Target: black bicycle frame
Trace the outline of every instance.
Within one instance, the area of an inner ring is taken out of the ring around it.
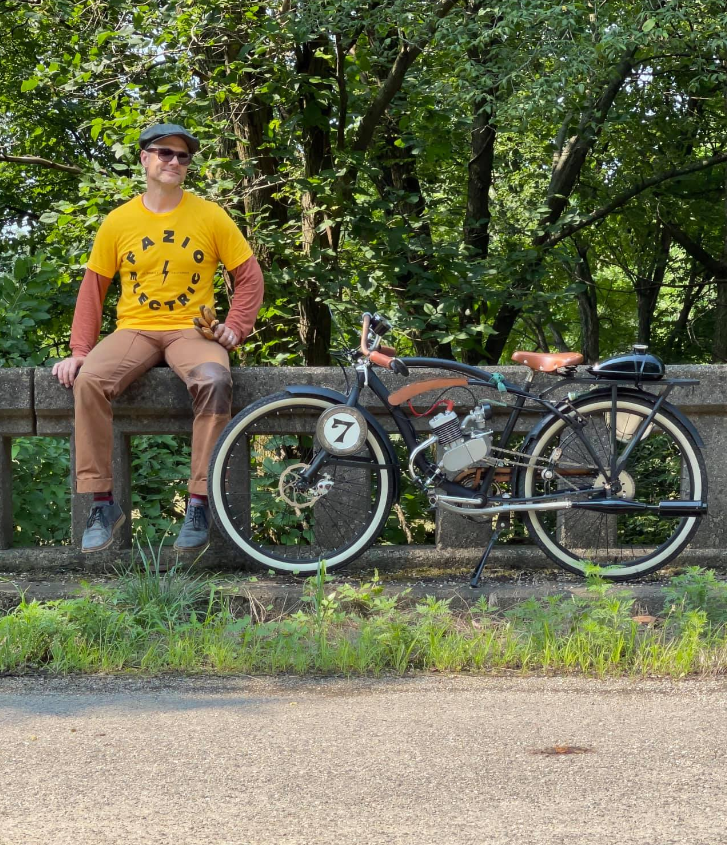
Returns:
[[[667,388],[659,395],[642,390],[632,381],[611,381],[607,385],[595,378],[566,376],[537,396],[530,392],[530,379],[524,388],[473,366],[450,360],[423,358],[402,358],[402,362],[410,369],[426,368],[447,370],[468,376],[468,384],[473,387],[485,387],[499,392],[498,383],[516,399],[497,444],[497,449],[506,449],[528,399],[542,407],[536,411],[543,416],[551,414],[563,420],[575,433],[605,479],[618,477],[631,453],[675,386],[698,384],[697,380],[689,379],[660,380],[659,385]],[[566,401],[564,409],[546,399],[545,395],[565,382],[607,386],[611,389],[611,465],[605,468],[589,440],[581,435],[577,410]],[[384,405],[394,421],[410,453],[418,446],[417,434],[411,420],[400,407],[391,405],[388,400],[390,392],[370,366],[367,373],[362,369],[357,369],[357,380],[347,398],[347,406],[355,406],[363,389],[368,386]],[[617,454],[616,414],[618,390],[623,387],[634,388],[654,406],[642,421],[621,455]],[[421,454],[414,460],[421,471],[431,476],[436,475],[438,487],[452,495],[481,500],[492,484],[499,466],[489,466],[477,488],[469,488],[445,478],[433,464]],[[609,498],[614,494],[605,486],[598,492],[582,491],[589,498]],[[537,496],[538,501],[562,499],[564,492]],[[533,500],[507,497],[509,503],[526,502]],[[494,496],[488,498],[493,502],[505,501],[506,497]]]

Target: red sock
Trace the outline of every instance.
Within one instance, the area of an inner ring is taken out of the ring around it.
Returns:
[[[112,492],[104,492],[94,493],[94,502],[104,502],[109,504],[113,504],[113,497]]]
[[[190,504],[201,505],[207,508],[208,504],[208,498],[209,497],[197,494],[192,494],[190,497]]]

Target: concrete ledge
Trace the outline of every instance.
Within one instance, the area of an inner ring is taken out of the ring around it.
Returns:
[[[49,367],[0,370],[0,426],[4,425],[3,420],[21,416],[28,417],[34,406],[39,418],[48,419],[73,415],[73,391],[61,386],[52,375]],[[336,367],[303,368],[295,367],[250,367],[233,369],[233,412],[262,397],[280,391],[292,383],[332,388],[343,392],[345,383],[341,370]],[[160,417],[170,416],[183,418],[191,415],[191,403],[184,385],[168,367],[156,367],[144,375],[114,402],[115,413],[120,416],[142,414]],[[673,391],[670,399],[687,413],[727,413],[727,365],[669,366],[667,372],[669,378],[697,378],[701,384]],[[522,384],[527,373],[527,368],[516,366],[494,368],[512,382]],[[406,382],[392,373],[379,373],[386,386],[392,391]],[[413,370],[408,381],[427,379],[441,370]],[[537,390],[556,383],[557,379],[539,374],[534,382]],[[376,407],[380,403],[369,391],[362,396],[364,406]],[[425,404],[434,394],[424,394],[418,404]],[[495,392],[482,389],[483,394],[489,394],[508,401],[509,397],[497,396]],[[452,393],[455,398],[464,399],[465,394],[458,390]],[[660,385],[656,381],[648,387],[657,391]],[[566,382],[563,389],[567,390],[575,388]]]
[[[432,546],[381,546],[370,549],[360,558],[341,570],[343,575],[371,574],[376,569],[381,573],[400,574],[419,571],[454,572],[465,574],[475,566],[482,552],[481,548],[439,548]],[[55,571],[108,573],[131,564],[133,551],[126,549],[112,549],[87,555],[72,547],[32,547],[0,550],[0,572],[36,572],[45,573]],[[519,573],[548,571],[563,572],[535,546],[496,546],[491,556],[487,569]],[[195,566],[197,570],[208,572],[248,572],[257,574],[264,571],[247,564],[234,549],[217,545],[202,556]],[[689,548],[663,571],[669,572],[696,565],[727,572],[727,550],[710,548]],[[162,551],[162,559],[168,566],[176,561],[177,555],[170,547]],[[179,559],[191,564],[195,559],[194,554]]]
[[[0,369],[0,437],[30,436],[35,434],[34,399],[33,393],[35,368]]]
[[[30,420],[34,406],[38,434],[57,435],[70,434],[73,414],[73,396],[70,390],[61,386],[47,368],[0,371],[0,433],[5,433],[3,426],[20,417]],[[113,403],[115,422],[129,432],[154,433],[156,428],[166,433],[175,420],[190,421],[192,412],[190,399],[183,384],[169,368],[152,368]],[[293,384],[303,384],[345,391],[345,382],[340,368],[252,367],[233,370],[233,414],[250,403]],[[669,399],[688,414],[727,414],[727,365],[668,367],[668,376],[674,378],[698,378],[700,385],[674,390]],[[527,372],[525,367],[508,366],[496,369],[513,383],[523,383]],[[388,372],[380,375],[391,391],[405,383],[400,377]],[[372,410],[381,409],[379,401],[369,390],[362,395],[362,404]],[[421,369],[413,371],[410,379],[422,380],[442,371]],[[553,377],[538,375],[535,388],[542,389],[557,382]],[[476,390],[478,394],[512,402],[510,397],[483,388]],[[463,405],[469,400],[469,394],[460,388],[452,391],[453,398]],[[419,396],[415,404],[421,407],[430,404],[437,392]],[[505,417],[509,411],[496,407],[494,419]],[[565,382],[562,391],[577,389],[578,385]],[[26,426],[22,433],[34,433]],[[35,397],[31,390],[33,373]],[[649,386],[658,391],[658,382]]]
[[[404,578],[382,582],[385,596],[400,596],[402,607],[411,606],[429,596],[449,601],[453,612],[464,612],[484,597],[491,608],[505,610],[528,599],[542,599],[552,596],[583,596],[587,591],[582,581],[571,576],[548,573],[506,581],[495,576],[484,577],[478,589],[471,589],[464,578]],[[253,581],[243,577],[233,576],[214,580],[229,599],[237,616],[250,612],[255,619],[293,612],[303,606],[304,580],[283,577],[260,577]],[[0,613],[9,611],[20,603],[21,594],[28,601],[49,601],[76,597],[83,591],[82,579],[71,575],[60,577],[56,574],[44,578],[21,573],[9,573],[6,579],[0,579]],[[612,593],[624,592],[635,600],[634,612],[660,613],[664,609],[663,582],[652,582],[613,586]],[[117,579],[106,577],[92,577],[87,580],[91,587],[112,587]],[[357,585],[361,580],[351,575],[334,577],[331,587],[346,583]]]
[[[87,555],[72,547],[32,547],[0,550],[0,572],[48,572],[58,570],[102,573],[111,571],[115,566],[128,566],[132,560],[132,550],[111,548],[102,552]],[[373,548],[344,569],[345,573],[371,573],[375,568],[382,572],[397,572],[403,569],[422,568],[455,569],[459,567],[473,567],[482,551],[478,549],[452,549],[440,550],[433,546],[382,546]],[[197,563],[197,569],[209,572],[221,571],[258,573],[264,571],[247,564],[235,549],[222,544],[216,544]],[[500,547],[492,556],[494,565],[530,569],[550,567],[550,562],[534,547]],[[168,564],[174,563],[177,556],[170,546],[162,551],[162,560]],[[181,559],[193,562],[194,554]]]

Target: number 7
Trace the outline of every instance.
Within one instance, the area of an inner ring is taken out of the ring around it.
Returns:
[[[343,443],[346,435],[349,429],[354,425],[354,421],[348,421],[344,419],[338,418],[334,418],[331,426],[333,429],[337,428],[344,427],[344,431],[332,442],[339,443]]]

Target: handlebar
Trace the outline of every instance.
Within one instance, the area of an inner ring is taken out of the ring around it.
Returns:
[[[372,330],[372,315],[368,311],[363,315],[360,346],[360,350],[363,356],[367,358],[374,364],[390,370],[404,377],[409,376],[409,370],[403,362],[396,357],[396,351],[393,347],[376,345],[372,351],[369,347],[369,334]],[[381,337],[389,327],[389,323],[382,318],[378,318],[379,325],[384,329],[380,333],[376,332],[377,336]]]
[[[368,336],[372,315],[367,312],[363,314],[360,347],[362,353],[365,357],[369,357]]]

